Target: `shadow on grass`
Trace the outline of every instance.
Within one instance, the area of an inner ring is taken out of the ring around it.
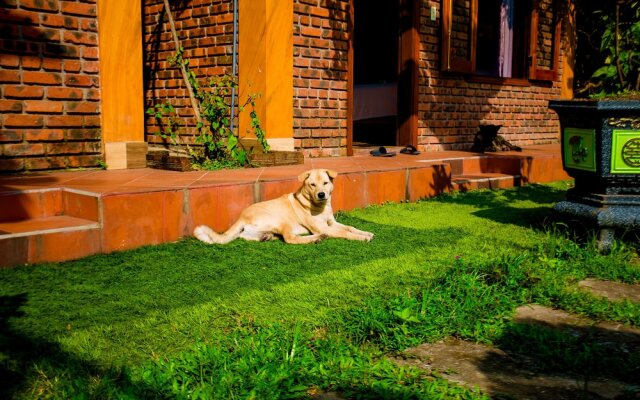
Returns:
[[[640,334],[629,331],[623,331],[593,326],[582,326],[564,323],[550,325],[524,321],[524,323],[512,324],[496,342],[496,346],[505,353],[490,352],[478,362],[478,367],[487,378],[488,391],[490,395],[508,394],[517,398],[547,398],[562,399],[595,398],[638,398],[624,392],[630,389],[638,394],[638,385],[640,385]]]
[[[471,213],[475,216],[503,224],[509,224],[541,231],[546,231],[552,228],[557,230],[579,243],[584,244],[593,241],[599,229],[598,225],[586,220],[557,213],[553,208],[557,202],[565,200],[569,182],[559,182],[552,185],[532,185],[501,191],[476,191],[468,192],[463,195],[447,195],[439,197],[434,200],[446,203],[472,205],[479,209]],[[635,248],[640,255],[640,230],[634,229],[616,229],[616,238],[621,242]],[[513,207],[514,202],[529,202],[541,205],[538,207]]]
[[[94,256],[75,261],[55,264],[44,264],[0,271],[3,283],[0,294],[1,326],[0,397],[9,398],[26,385],[48,385],[50,379],[86,394],[103,389],[143,393],[149,389],[130,381],[129,375],[119,366],[136,345],[136,323],[155,313],[165,313],[214,301],[233,306],[239,293],[254,290],[268,291],[275,286],[322,275],[334,270],[355,268],[359,264],[393,258],[402,253],[414,253],[418,248],[431,253],[441,242],[424,240],[425,235],[441,238],[452,244],[464,233],[460,230],[440,229],[429,231],[392,227],[346,217],[342,221],[376,232],[377,239],[369,243],[329,239],[317,245],[295,246],[279,242],[260,243],[237,241],[225,246],[210,246],[190,238],[174,244],[153,246],[125,252]],[[63,350],[53,338],[64,339],[84,329],[108,329],[117,324],[126,325],[131,337],[113,339],[108,333],[98,332],[100,338],[88,335],[86,346],[95,347],[92,341],[106,341],[110,353],[120,353],[112,360],[100,359],[100,363],[116,365],[111,368],[97,366]],[[177,342],[187,340],[193,332],[174,334]],[[168,348],[181,346],[170,341],[163,344]],[[223,316],[225,309],[216,311]]]
[[[554,204],[565,199],[568,185],[561,182],[554,185],[540,185],[536,184],[505,190],[484,190],[470,191],[463,194],[444,195],[434,199],[441,202],[461,204],[474,205],[480,208],[493,208],[507,206],[513,202],[531,202],[537,204]]]
[[[25,316],[25,312],[21,310],[28,300],[28,296],[24,293],[13,296],[0,296],[0,399],[22,398],[21,394],[29,393],[34,398],[49,397],[52,393],[59,397],[85,397],[90,394],[95,398],[117,398],[125,394],[145,397],[153,392],[148,388],[132,382],[123,370],[100,367],[81,359],[61,349],[59,345],[42,338],[31,337],[13,328],[13,321]],[[64,388],[56,387],[63,381]]]
[[[0,271],[0,278],[3,282],[0,292],[6,308],[12,311],[3,318],[5,348],[11,349],[6,363],[16,363],[25,368],[23,379],[38,372],[29,367],[36,361],[51,360],[51,365],[57,365],[59,359],[74,357],[63,353],[52,339],[79,341],[71,336],[75,334],[89,335],[87,344],[77,343],[90,352],[96,347],[91,342],[99,342],[113,359],[99,361],[118,365],[125,356],[131,364],[130,352],[138,352],[133,358],[148,357],[150,350],[163,351],[153,344],[136,343],[136,338],[147,335],[158,341],[153,331],[157,326],[139,327],[135,324],[158,315],[157,322],[165,325],[182,322],[166,315],[177,310],[188,310],[202,304],[215,304],[216,310],[210,311],[208,326],[218,317],[223,325],[233,318],[228,311],[237,304],[239,295],[253,290],[268,292],[278,285],[303,281],[340,269],[351,269],[361,264],[394,258],[403,253],[411,254],[422,249],[426,252],[433,251],[440,245],[438,241],[424,241],[425,236],[437,237],[453,245],[463,234],[461,230],[441,229],[430,231],[384,226],[350,217],[344,220],[361,228],[376,232],[377,239],[369,243],[330,239],[317,245],[295,246],[277,242],[260,243],[239,241],[223,246],[207,245],[193,239],[186,239],[178,243],[147,247],[125,252],[94,256],[75,261],[55,264],[44,264]],[[177,342],[188,341],[198,334],[192,327],[185,327],[184,331],[176,332]],[[126,333],[119,332],[116,337],[106,331],[115,326],[126,327]],[[12,330],[6,331],[8,317],[12,318]],[[85,333],[97,329],[97,337]],[[162,344],[166,348],[174,347],[170,341]],[[44,338],[41,343],[25,338]],[[71,364],[83,365],[81,361],[71,360]],[[136,345],[147,348],[135,350]],[[388,271],[393,271],[393,260]],[[22,305],[23,313],[16,312]]]
[[[494,191],[485,190],[468,192],[463,195],[446,195],[436,198],[435,201],[452,204],[472,205],[479,210],[470,213],[475,216],[504,224],[510,224],[522,227],[540,230],[549,222],[558,218],[552,207],[555,203],[564,199],[566,194],[566,188],[546,185],[529,185],[508,190]],[[540,206],[537,207],[518,207],[513,205],[516,203],[532,203]]]

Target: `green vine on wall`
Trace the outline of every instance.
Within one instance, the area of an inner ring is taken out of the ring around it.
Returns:
[[[209,78],[205,84],[201,85],[196,75],[189,67],[189,59],[183,58],[184,48],[180,46],[167,0],[165,0],[165,6],[177,51],[167,60],[170,65],[180,69],[186,84],[196,121],[195,143],[202,145],[195,148],[190,147],[188,143],[182,141],[179,131],[181,122],[176,110],[168,100],[149,107],[145,112],[156,119],[161,128],[157,135],[174,145],[185,148],[192,159],[192,164],[197,167],[209,169],[218,169],[222,167],[236,167],[250,165],[249,152],[241,144],[237,133],[231,129],[231,120],[250,107],[250,126],[264,153],[270,150],[255,107],[259,94],[249,94],[243,103],[238,106],[238,115],[231,116],[232,93],[238,88],[237,78],[228,74],[218,77]]]

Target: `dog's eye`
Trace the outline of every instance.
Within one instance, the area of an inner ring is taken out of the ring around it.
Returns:
[[[315,187],[316,187],[316,184],[315,183],[311,183],[310,186]]]
[[[325,187],[329,182],[324,182]]]

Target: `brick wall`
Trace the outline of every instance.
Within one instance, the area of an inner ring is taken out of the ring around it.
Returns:
[[[522,86],[516,85],[475,82],[459,75],[442,73],[440,69],[440,2],[433,0],[423,1],[420,22],[421,28],[419,106],[419,146],[426,150],[468,149],[473,143],[473,138],[480,124],[491,124],[502,125],[500,132],[505,138],[515,144],[522,145],[543,144],[557,142],[559,135],[559,123],[556,115],[546,107],[548,100],[558,98],[561,91],[559,78],[553,82],[534,82]],[[430,6],[436,7],[438,14],[438,21],[430,21]],[[562,76],[561,69],[558,75]]]
[[[100,126],[96,0],[3,0],[0,4],[0,114],[0,172],[12,172],[98,166],[102,157]],[[434,5],[439,13],[440,0],[421,0],[419,104],[419,143],[422,149],[433,150],[469,148],[478,125],[484,123],[503,124],[501,133],[514,143],[523,145],[557,141],[558,123],[554,114],[547,109],[547,100],[558,97],[560,91],[559,80],[549,84],[536,83],[524,86],[474,82],[461,76],[442,74],[439,69],[440,35],[440,18],[433,23],[429,17],[429,8]],[[346,154],[348,15],[348,0],[294,0],[294,145],[308,156],[333,156]],[[220,75],[231,70],[233,22],[231,0],[191,0],[177,4],[173,12],[182,46],[194,72],[201,78]],[[175,49],[161,0],[146,0],[144,4],[145,97],[147,107],[165,99],[172,99],[181,117],[186,117],[188,126],[194,126],[185,85],[178,70],[166,62]],[[162,142],[153,134],[160,129],[151,118],[147,122],[147,140],[152,143]],[[192,134],[194,129],[183,129],[183,133]]]
[[[294,0],[294,147],[302,150],[305,156],[331,156],[346,155],[347,95],[348,7],[348,0]]]
[[[515,144],[526,145],[548,143],[558,141],[559,126],[555,114],[547,109],[547,101],[560,96],[560,79],[552,83],[533,83],[529,85],[515,85],[475,82],[460,75],[440,73],[440,1],[421,0],[420,35],[419,92],[419,122],[418,141],[421,148],[427,150],[469,149],[480,124],[503,124],[500,133]],[[300,148],[308,156],[346,155],[347,21],[348,2],[337,0],[294,0],[294,135],[296,148]],[[435,22],[430,20],[430,9],[434,5],[439,16]]]
[[[96,0],[74,1],[44,0],[2,0],[0,7],[0,173],[98,166],[102,157],[102,147],[100,137],[98,58],[98,44],[96,10]]]
[[[323,156],[346,155],[347,37],[348,0],[294,0],[294,7],[294,147],[304,150],[306,156]],[[185,50],[184,57],[190,59],[190,65],[198,77],[204,78],[231,72],[233,21],[233,2],[229,0],[190,0],[172,8],[178,35]],[[162,0],[145,0],[144,7],[145,96],[147,107],[169,98],[185,125],[180,131],[183,141],[191,143],[195,124],[187,93],[180,71],[166,61],[175,51]],[[154,118],[147,118],[147,142],[154,144],[167,143],[155,135],[161,130]]]
[[[419,146],[425,150],[465,149],[470,147],[479,124],[502,124],[501,132],[508,140],[521,145],[557,142],[559,126],[555,114],[547,109],[547,101],[560,95],[560,81],[522,85],[477,82],[458,75],[441,73],[439,61],[440,47],[440,0],[420,0],[421,4],[419,83]],[[347,92],[348,0],[294,0],[294,82],[294,146],[309,157],[346,155],[347,130]],[[230,70],[232,50],[232,0],[191,0],[173,10],[179,33],[187,57],[200,77],[218,75]],[[161,13],[163,6],[159,0],[145,2],[145,54],[147,106],[165,98],[172,98],[181,116],[192,117],[186,91],[179,71],[167,64],[166,59],[174,50],[166,18]],[[154,121],[147,120],[148,142],[161,142],[152,134],[159,130]],[[429,17],[431,5],[437,8],[438,19],[432,23]]]
[[[183,57],[189,60],[191,69],[202,83],[209,77],[231,73],[233,29],[233,2],[229,0],[191,0],[176,4],[172,2],[172,10],[180,43],[184,49]],[[145,108],[167,100],[175,107],[183,123],[180,133],[184,142],[192,143],[195,123],[186,87],[180,71],[168,63],[167,59],[175,53],[175,47],[167,17],[164,12],[163,0],[146,0],[143,7],[145,76]],[[152,144],[164,143],[163,139],[155,135],[161,130],[153,118],[148,118],[146,127],[147,141]]]

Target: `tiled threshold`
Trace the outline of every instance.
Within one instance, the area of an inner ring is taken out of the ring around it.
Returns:
[[[453,190],[464,191],[482,188],[506,188],[531,183],[549,182],[568,178],[562,168],[559,145],[542,145],[525,148],[522,152],[482,154],[463,152],[430,152],[415,156],[400,154],[394,157],[374,157],[365,154],[351,157],[306,159],[303,165],[219,171],[176,172],[150,169],[73,171],[0,177],[0,267],[51,261],[63,261],[98,253],[104,253],[175,241],[190,235],[196,225],[206,224],[219,231],[227,229],[247,206],[255,202],[274,198],[298,189],[298,174],[312,168],[330,168],[340,173],[335,181],[332,203],[334,211],[353,209],[386,202],[415,201]]]

